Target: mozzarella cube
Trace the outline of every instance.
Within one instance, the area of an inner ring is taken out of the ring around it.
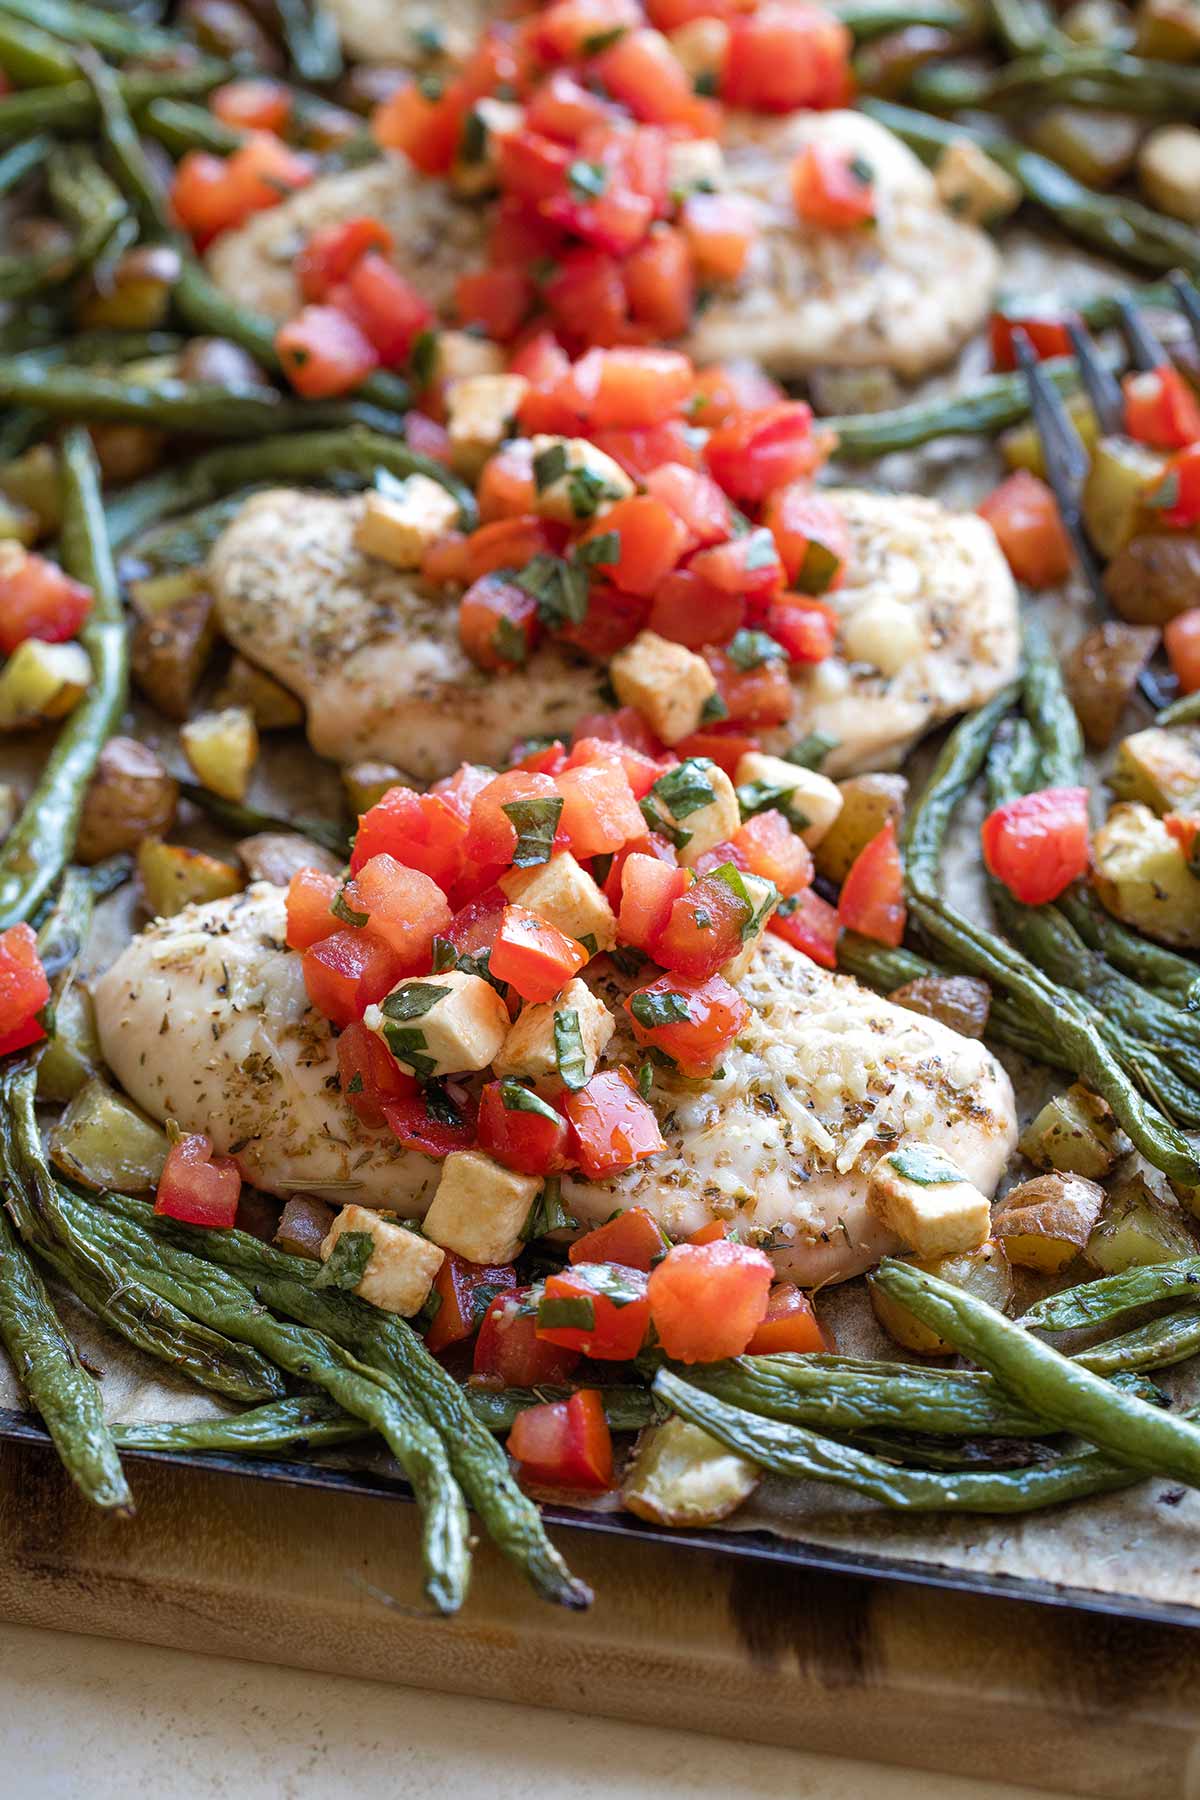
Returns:
[[[459,509],[454,497],[439,483],[420,473],[414,473],[398,484],[399,490],[387,494],[371,489],[364,495],[363,508],[354,531],[354,547],[400,570],[418,569],[429,546],[457,524]]]
[[[497,139],[520,130],[525,110],[514,102],[485,97],[476,100],[464,122],[459,150],[450,171],[450,184],[458,194],[469,197],[490,193],[498,184]]]
[[[977,224],[988,223],[1011,214],[1021,202],[1021,191],[1016,181],[977,144],[965,136],[952,140],[940,153],[934,171],[935,189],[944,207],[957,216]]]
[[[374,1247],[355,1292],[363,1299],[384,1310],[410,1317],[419,1311],[428,1296],[434,1280],[444,1260],[444,1251],[421,1235],[386,1220],[374,1212],[354,1204],[342,1208],[319,1247],[322,1261],[327,1262],[339,1238],[345,1233],[369,1233]]]
[[[616,941],[616,920],[612,907],[596,882],[568,851],[554,856],[547,862],[530,868],[513,868],[500,878],[499,885],[509,900],[527,907],[565,934],[587,946],[591,942],[594,954],[612,949]]]
[[[720,972],[727,981],[735,985],[747,971],[756,953],[770,918],[781,900],[778,890],[770,880],[741,871],[741,877],[753,908],[750,931],[744,939],[742,949],[723,966]]]
[[[509,1029],[500,1052],[493,1059],[496,1076],[532,1079],[543,1092],[557,1092],[564,1086],[559,1070],[555,1036],[556,1014],[573,1009],[577,1017],[587,1080],[593,1075],[614,1028],[614,1019],[606,1006],[577,976],[550,1002],[526,1005]]]
[[[470,376],[451,382],[446,391],[451,459],[456,470],[468,476],[476,475],[486,460],[511,433],[512,423],[529,384],[525,377],[512,374],[484,374]]]
[[[664,744],[674,745],[699,727],[705,704],[717,691],[716,679],[702,656],[651,631],[643,630],[630,644],[617,653],[610,663],[609,675],[620,704],[634,707]]]
[[[807,821],[799,833],[810,850],[821,841],[835,821],[843,806],[843,795],[834,782],[815,771],[762,752],[747,752],[739,759],[735,779],[739,788],[753,784],[786,790],[789,810],[797,817]]]
[[[424,1233],[437,1244],[473,1263],[498,1265],[513,1261],[523,1244],[522,1229],[541,1188],[543,1179],[510,1171],[485,1154],[474,1150],[452,1153],[443,1160],[440,1182],[423,1222]]]
[[[507,1008],[495,989],[480,976],[456,970],[402,981],[378,1006],[368,1007],[363,1017],[367,1028],[379,1036],[400,1066],[423,1080],[484,1069],[491,1063],[505,1040],[509,1022]]]
[[[652,786],[648,798],[667,824],[687,839],[677,849],[679,863],[692,867],[708,850],[732,837],[741,824],[740,809],[732,781],[720,766],[706,758],[690,758],[674,769],[669,770]]]
[[[636,485],[616,461],[585,439],[539,434],[532,439],[533,467],[536,488],[535,511],[542,517],[573,526],[603,514],[617,501],[633,495]]]
[[[696,191],[707,192],[718,190],[723,184],[725,171],[723,152],[720,144],[715,138],[670,140],[667,149],[667,189],[672,195],[685,196]],[[728,27],[721,21],[714,19],[695,19],[675,33],[672,40],[687,37],[698,58],[709,54],[709,47],[703,40],[711,35],[728,35]]]
[[[889,595],[881,595],[866,602],[845,620],[843,631],[843,653],[847,662],[860,662],[876,668],[889,678],[898,674],[921,653],[924,641],[920,624],[912,608]]]
[[[504,352],[500,346],[473,331],[448,329],[436,333],[431,378],[433,382],[448,383],[479,376],[503,374],[505,365]]]
[[[990,1205],[984,1194],[969,1181],[941,1149],[912,1141],[887,1152],[873,1167],[868,1178],[867,1205],[871,1214],[917,1256],[928,1258],[976,1250],[987,1241],[990,1230]]]

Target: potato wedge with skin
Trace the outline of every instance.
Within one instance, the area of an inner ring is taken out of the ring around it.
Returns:
[[[1162,626],[1196,604],[1200,585],[1200,540],[1178,533],[1148,531],[1136,535],[1110,562],[1102,580],[1113,610],[1127,623]]]
[[[230,707],[218,712],[201,713],[184,724],[180,732],[180,741],[187,759],[200,783],[223,798],[238,803],[245,798],[259,750],[258,732],[251,714],[245,707]]]
[[[131,667],[135,682],[147,699],[170,720],[185,721],[217,635],[213,598],[206,592],[198,592],[140,621],[134,629],[131,648]]]
[[[992,1238],[976,1251],[937,1259],[905,1258],[918,1268],[963,1289],[1003,1313],[1011,1302],[1013,1291],[1012,1271],[1002,1245]],[[953,1348],[903,1306],[881,1290],[868,1274],[867,1282],[870,1301],[877,1321],[883,1330],[901,1347],[925,1355],[947,1356],[953,1353]]]
[[[204,589],[205,579],[203,568],[175,570],[136,579],[128,583],[127,589],[130,601],[139,618],[150,619],[193,597]]]
[[[1094,450],[1082,493],[1082,511],[1089,538],[1103,557],[1113,558],[1139,533],[1153,524],[1153,515],[1145,499],[1164,473],[1167,457],[1125,437],[1102,437]]]
[[[295,873],[304,868],[315,868],[330,874],[340,874],[344,862],[328,850],[298,833],[290,832],[263,832],[239,841],[236,849],[250,881],[264,880],[285,888]]]
[[[1200,809],[1200,732],[1149,727],[1126,737],[1120,743],[1108,784],[1120,799],[1144,804],[1157,814],[1177,811],[1186,813]]]
[[[1057,1274],[1085,1249],[1105,1202],[1105,1193],[1097,1184],[1077,1176],[1052,1173],[1037,1177],[1011,1190],[994,1213],[993,1234],[1003,1245],[1010,1263],[1046,1274]]]
[[[226,897],[241,892],[247,883],[243,874],[231,864],[200,851],[177,845],[167,844],[158,839],[146,839],[138,849],[137,864],[147,910],[155,917],[174,916],[188,904]]]
[[[44,1047],[37,1067],[37,1095],[40,1102],[65,1103],[73,1099],[87,1081],[96,1075],[103,1063],[90,995],[80,981],[72,980],[53,998],[53,1030]]]
[[[220,708],[239,707],[249,711],[259,731],[295,728],[303,724],[305,714],[302,702],[285,685],[235,652],[228,673],[216,696],[216,703]]]
[[[1131,1267],[1147,1266],[1196,1254],[1196,1241],[1168,1190],[1160,1193],[1143,1172],[1137,1171],[1110,1187],[1101,1216],[1091,1234],[1084,1253],[1088,1263],[1102,1274],[1115,1274]]]
[[[356,817],[369,810],[393,787],[401,785],[412,785],[405,773],[394,765],[381,761],[365,760],[342,768],[342,779],[350,811]]]
[[[818,873],[837,883],[843,881],[858,853],[890,822],[899,827],[907,801],[908,785],[906,778],[898,774],[873,773],[849,778],[837,784],[842,797],[842,807],[829,829],[813,849],[814,861]]]
[[[712,1525],[730,1516],[754,1492],[761,1479],[761,1470],[753,1463],[731,1451],[700,1428],[676,1416],[642,1431],[622,1486],[621,1499],[627,1510],[653,1523],[678,1528]]]
[[[48,1146],[51,1161],[67,1176],[94,1190],[140,1193],[156,1188],[169,1147],[167,1133],[99,1078],[86,1081],[50,1132]]]
[[[1096,1182],[1109,1174],[1130,1146],[1107,1102],[1079,1082],[1050,1099],[1026,1128],[1017,1145],[1023,1155],[1042,1168]]]
[[[1160,635],[1156,627],[1132,625],[1118,621],[1107,621],[1086,634],[1069,658],[1065,672],[1067,689],[1089,747],[1105,749],[1114,738],[1124,712],[1135,691],[1138,678],[1157,647]]]
[[[950,976],[932,975],[917,978],[887,995],[892,1003],[939,1021],[967,1037],[982,1038],[986,1030],[991,1005],[991,990],[987,982],[971,976]]]
[[[1182,846],[1146,806],[1124,803],[1115,806],[1093,840],[1093,886],[1104,907],[1115,917],[1156,940],[1178,949],[1200,949],[1200,877],[1185,856]]]
[[[20,644],[0,671],[0,731],[23,731],[66,717],[81,700],[92,680],[92,665],[86,652],[78,643],[68,642],[53,644],[30,638]]]
[[[178,797],[178,785],[151,747],[127,736],[111,738],[100,753],[95,774],[86,792],[76,842],[75,859],[90,865],[118,852],[135,850],[145,838],[161,835],[173,821]]]

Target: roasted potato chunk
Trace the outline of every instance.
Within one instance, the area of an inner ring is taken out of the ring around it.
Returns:
[[[978,1250],[936,1259],[907,1258],[917,1267],[969,1292],[975,1297],[1003,1312],[1010,1305],[1013,1289],[1012,1271],[1002,1245],[992,1238]],[[868,1275],[869,1298],[877,1320],[883,1330],[901,1347],[921,1354],[942,1356],[952,1354],[952,1347],[914,1316],[909,1309],[885,1294]]]
[[[138,848],[137,865],[147,908],[154,917],[172,916],[192,902],[203,902],[232,895],[241,891],[247,883],[240,871],[225,861],[184,846],[166,844],[158,839],[148,839]]]
[[[48,643],[31,637],[18,646],[0,671],[0,731],[24,731],[65,717],[79,703],[91,682],[92,666],[86,651],[76,642]]]
[[[1200,587],[1200,540],[1178,533],[1148,531],[1134,536],[1113,558],[1103,575],[1104,587],[1114,609],[1121,619],[1133,624],[1161,626],[1196,604]]]
[[[317,868],[331,874],[338,874],[344,865],[333,853],[300,834],[291,832],[264,832],[239,841],[236,851],[251,881],[264,880],[285,888],[295,873],[302,868]]]
[[[937,1020],[967,1037],[982,1038],[986,1030],[990,1009],[991,991],[987,982],[974,977],[930,975],[917,978],[890,993],[889,998],[893,1003]]]
[[[1066,685],[1089,747],[1105,749],[1116,733],[1140,675],[1158,645],[1159,633],[1155,627],[1108,621],[1086,634],[1070,657],[1066,670]]]
[[[350,811],[357,817],[377,803],[390,788],[400,785],[409,785],[409,779],[402,770],[384,761],[365,760],[345,767],[342,771],[342,778]]]
[[[1079,1082],[1047,1103],[1022,1134],[1018,1147],[1023,1155],[1040,1167],[1097,1181],[1108,1175],[1130,1146],[1107,1103]]]
[[[731,1451],[700,1428],[675,1416],[642,1432],[623,1484],[621,1498],[627,1509],[650,1522],[678,1528],[712,1525],[730,1516],[752,1494],[762,1477],[757,1465]]]
[[[1165,456],[1126,437],[1103,437],[1096,446],[1083,489],[1082,514],[1091,541],[1105,558],[1112,558],[1154,520],[1145,500],[1166,469]]]
[[[179,788],[154,751],[134,738],[116,737],[109,740],[100,754],[96,771],[86,793],[74,852],[78,861],[91,865],[119,852],[136,850],[144,839],[161,835],[173,821]]]
[[[1200,733],[1150,727],[1125,738],[1119,746],[1109,785],[1122,800],[1142,803],[1156,813],[1189,812],[1200,809]]]
[[[837,784],[843,800],[841,810],[813,851],[817,872],[836,883],[843,881],[851,865],[861,850],[890,821],[898,826],[903,816],[909,784],[902,775],[876,773],[852,777]]]
[[[1054,1173],[1037,1177],[1011,1190],[994,1214],[994,1236],[1001,1241],[1010,1263],[1046,1274],[1056,1274],[1086,1248],[1105,1202],[1104,1190],[1096,1184],[1077,1176]]]
[[[245,798],[259,750],[258,734],[252,715],[243,707],[232,707],[221,711],[201,713],[182,726],[179,740],[199,783],[224,798],[237,803]]]
[[[216,630],[213,598],[206,592],[197,592],[140,620],[135,628],[131,648],[131,664],[134,680],[146,697],[164,716],[180,722],[185,721],[215,640]]]
[[[1112,1185],[1100,1217],[1089,1238],[1085,1250],[1086,1261],[1103,1274],[1116,1274],[1127,1268],[1174,1260],[1196,1254],[1197,1245],[1165,1183],[1161,1188],[1139,1169]]]
[[[1103,905],[1115,917],[1159,941],[1180,949],[1200,949],[1200,876],[1186,857],[1182,845],[1146,806],[1122,803],[1114,807],[1093,840],[1093,885]]]
[[[169,1148],[167,1134],[128,1101],[98,1078],[91,1079],[79,1090],[51,1131],[48,1142],[51,1161],[70,1178],[98,1191],[145,1192],[156,1187]]]
[[[286,687],[266,672],[259,669],[239,654],[235,654],[226,677],[216,697],[218,705],[223,708],[237,707],[249,711],[258,729],[263,731],[298,727],[304,722],[304,709],[300,700]]]

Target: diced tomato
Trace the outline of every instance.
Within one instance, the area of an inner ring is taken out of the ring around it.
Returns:
[[[1166,624],[1163,631],[1164,646],[1172,669],[1184,694],[1189,694],[1200,689],[1200,605],[1180,613]]]
[[[1162,477],[1147,497],[1147,505],[1155,508],[1164,525],[1174,529],[1188,530],[1200,522],[1200,444],[1194,444],[1180,451],[1171,458]]]
[[[717,136],[718,110],[711,101],[700,99],[694,93],[692,82],[668,42],[660,33],[645,28],[630,30],[597,60],[596,71],[605,91],[629,108],[636,119],[651,123],[682,126],[691,136]]]
[[[732,527],[730,507],[725,493],[711,477],[696,469],[675,462],[666,462],[647,474],[645,485],[647,492],[665,505],[682,521],[691,537],[700,546],[715,545],[729,537]]]
[[[435,315],[416,289],[378,251],[367,251],[352,267],[344,282],[332,289],[329,302],[350,317],[373,347],[380,361],[391,368],[404,364],[418,335],[430,326]]]
[[[541,634],[538,603],[533,595],[498,573],[490,573],[475,581],[459,601],[458,626],[460,642],[472,661],[485,670],[512,669],[525,663],[536,647]]]
[[[570,151],[562,145],[529,129],[522,128],[499,138],[496,150],[498,180],[505,193],[534,204],[553,199],[565,193],[571,157]]]
[[[463,114],[461,103],[455,96],[426,91],[431,85],[417,79],[400,86],[373,112],[370,131],[382,148],[403,152],[418,169],[427,174],[446,174],[452,166],[460,144]]]
[[[312,1005],[336,1026],[344,1027],[361,1018],[367,1007],[380,1002],[397,982],[404,968],[388,942],[365,929],[340,929],[303,950],[302,968],[306,991]]]
[[[681,228],[695,274],[704,282],[733,282],[742,275],[757,236],[757,227],[750,204],[738,195],[700,192],[688,196],[681,210]]]
[[[768,929],[802,952],[820,966],[831,969],[837,967],[837,943],[840,927],[837,909],[809,888],[783,902],[768,921]]]
[[[612,554],[594,565],[609,574],[615,585],[626,592],[648,598],[688,545],[688,531],[681,519],[662,502],[647,494],[634,496],[617,502],[581,536],[580,547],[615,534]]]
[[[804,841],[794,830],[781,812],[772,809],[760,813],[745,822],[734,835],[734,847],[741,851],[751,872],[773,882],[785,898],[811,886],[814,871],[812,856]]]
[[[1017,899],[1029,905],[1040,905],[1055,900],[1069,885],[1087,871],[1089,860],[1088,790],[1084,787],[1045,789],[1022,796],[993,810],[984,821],[982,832],[983,858],[988,869]]]
[[[570,360],[550,330],[544,328],[532,333],[510,356],[508,367],[510,372],[523,375],[537,388],[553,388],[570,370]]]
[[[793,161],[791,172],[792,202],[801,221],[820,230],[838,232],[861,230],[874,222],[876,205],[873,170],[871,165],[848,149],[818,141],[808,144]]]
[[[1181,373],[1170,364],[1157,369],[1128,373],[1122,381],[1126,428],[1130,436],[1153,447],[1166,450],[1180,449],[1200,439],[1200,405]]]
[[[619,187],[611,187],[597,198],[589,200],[575,198],[573,190],[541,202],[539,209],[544,216],[565,231],[604,252],[623,258],[643,241],[653,215],[652,203],[646,198]]]
[[[863,848],[853,862],[842,885],[838,905],[839,922],[845,928],[892,947],[902,944],[906,920],[902,866],[893,822],[889,821]]]
[[[535,300],[535,287],[527,272],[514,266],[489,268],[460,276],[455,288],[455,306],[462,325],[479,327],[494,341],[507,342],[514,338],[533,308]]]
[[[280,82],[260,77],[232,81],[216,89],[209,97],[209,107],[216,118],[233,129],[282,133],[288,122],[291,111],[291,99],[288,89]]]
[[[36,936],[28,924],[20,922],[0,932],[0,1056],[40,1040],[46,1034],[35,1016],[49,1001],[50,987],[38,953]]]
[[[542,12],[536,24],[536,42],[539,53],[547,61],[579,61],[594,54],[597,42],[641,23],[641,12],[634,0],[557,0]]]
[[[465,821],[444,797],[433,793],[419,794],[402,785],[391,789],[359,819],[350,864],[351,875],[356,875],[371,858],[386,852],[398,862],[431,878],[444,891],[449,891],[461,873],[467,828]]]
[[[690,408],[691,417],[697,425],[711,429],[727,424],[743,412],[760,412],[785,400],[784,391],[753,362],[737,362],[729,365],[715,365],[697,372]]]
[[[527,105],[525,121],[530,130],[568,144],[577,144],[589,127],[606,126],[619,116],[615,108],[602,97],[582,85],[566,69],[558,68],[538,84]]]
[[[212,1228],[230,1228],[235,1224],[243,1177],[231,1157],[214,1155],[213,1139],[204,1134],[187,1134],[176,1139],[169,1149],[157,1186],[154,1210],[156,1214],[194,1225]]]
[[[409,1098],[383,1104],[384,1117],[388,1127],[402,1145],[437,1160],[442,1160],[452,1153],[472,1148],[476,1140],[477,1104],[470,1096],[458,1097],[453,1108],[447,1108],[445,1091],[437,1088],[438,1102],[432,1105],[426,1091],[421,1091]]]
[[[305,950],[338,930],[338,922],[331,910],[339,888],[338,877],[318,868],[302,868],[290,880],[286,900],[286,942],[292,950]]]
[[[651,1273],[648,1285],[651,1314],[662,1348],[670,1358],[687,1363],[711,1362],[742,1354],[765,1317],[773,1272],[769,1258],[761,1251],[729,1241],[716,1241],[705,1244],[677,1244]]]
[[[555,777],[565,767],[568,755],[562,740],[556,739],[548,744],[536,739],[526,740],[514,747],[509,759],[511,767],[528,772],[548,774]]]
[[[441,587],[466,585],[471,579],[468,563],[467,537],[461,532],[449,532],[433,541],[424,551],[421,564],[421,573],[424,580],[432,585]],[[409,420],[418,415],[409,414]]]
[[[585,714],[577,722],[572,734],[572,745],[578,744],[585,739],[603,739],[627,746],[649,757],[662,757],[665,748],[649,729],[641,715],[632,708],[624,707],[610,712]]]
[[[729,1230],[725,1222],[718,1220],[713,1220],[683,1240],[690,1245],[704,1245],[716,1242],[723,1242],[729,1239]]]
[[[694,378],[692,363],[680,352],[658,349],[630,347],[591,350],[574,365],[569,378],[572,400],[583,420],[597,430],[611,429],[628,430],[656,426],[677,414],[690,394]]]
[[[544,522],[534,516],[520,516],[501,519],[482,525],[468,536],[465,551],[465,570],[470,583],[476,582],[486,575],[500,571],[524,568],[536,555],[549,552],[553,547]]]
[[[253,132],[227,160],[226,169],[232,200],[240,218],[276,206],[290,194],[308,185],[314,179],[315,167],[312,159],[291,149],[271,132]]]
[[[382,1127],[385,1123],[384,1105],[412,1098],[420,1088],[415,1079],[400,1069],[378,1036],[369,1030],[358,1020],[354,1020],[342,1030],[337,1039],[338,1070],[342,1095],[363,1123],[371,1127]]]
[[[736,776],[738,765],[744,755],[762,748],[757,737],[717,726],[710,729],[698,730],[679,742],[674,748],[681,760],[693,758],[706,758],[716,763],[733,780]]]
[[[438,1305],[425,1335],[425,1346],[434,1355],[474,1336],[489,1307],[498,1296],[516,1290],[516,1274],[512,1264],[492,1265],[472,1263],[448,1250],[433,1283],[432,1293],[437,1296]]]
[[[542,298],[557,326],[574,342],[602,346],[616,344],[628,321],[627,301],[620,266],[614,257],[596,249],[582,247],[568,251],[557,261],[556,272],[542,285]],[[540,422],[534,427],[522,406],[520,416],[526,429],[554,430],[562,427]]]
[[[822,595],[842,585],[851,546],[845,518],[836,505],[801,482],[775,490],[768,498],[763,519],[773,534],[790,584],[807,594]]]
[[[735,887],[716,871],[704,875],[673,904],[665,926],[661,929],[654,946],[654,957],[668,969],[702,980],[717,973],[741,949],[744,931],[751,923],[751,909]]]
[[[778,1283],[769,1290],[765,1317],[756,1328],[745,1352],[751,1355],[827,1353],[836,1349],[835,1339],[818,1322],[809,1295],[791,1283]]]
[[[566,1400],[540,1403],[519,1413],[508,1438],[508,1450],[525,1478],[540,1485],[601,1492],[613,1485],[613,1455],[611,1435],[598,1389],[578,1390]]]
[[[200,150],[188,150],[177,165],[170,193],[170,209],[176,221],[194,240],[202,250],[221,232],[238,223],[242,215],[230,183],[225,158]]]
[[[663,772],[662,762],[626,745],[607,738],[578,738],[565,762],[565,768],[570,769],[597,763],[619,767],[636,801],[642,799]],[[639,812],[639,826],[636,835],[640,837],[644,831]],[[569,835],[565,825],[559,825],[565,835]],[[618,849],[631,840],[627,836]]]
[[[847,27],[823,9],[789,0],[769,0],[752,10],[734,14],[720,95],[728,105],[785,113],[799,108],[824,109],[846,105],[853,92],[850,62],[852,43]]]
[[[589,960],[586,948],[526,907],[510,903],[506,908],[491,954],[490,969],[494,977],[509,984],[526,1002],[537,1003],[552,1000]]]
[[[688,240],[678,231],[663,225],[652,232],[627,259],[624,265],[625,286],[632,317],[666,339],[682,336],[690,323],[695,301],[693,259]]]
[[[303,299],[312,302],[324,302],[335,287],[344,282],[354,266],[370,250],[389,256],[393,247],[392,233],[377,219],[369,216],[359,216],[319,227],[311,234],[295,259],[294,271]]]
[[[11,564],[0,568],[0,650],[10,656],[24,640],[32,638],[51,643],[63,642],[75,636],[89,615],[93,601],[91,589],[71,578],[56,564],[34,553],[27,553],[14,558]]]
[[[669,1249],[669,1241],[652,1213],[647,1208],[635,1206],[627,1209],[577,1239],[570,1247],[569,1259],[572,1264],[611,1263],[648,1273]]]
[[[547,1278],[538,1308],[537,1334],[540,1340],[575,1350],[595,1360],[628,1361],[639,1355],[649,1324],[649,1305],[646,1295],[647,1276],[640,1270],[606,1263],[581,1263]]]
[[[603,891],[614,911],[619,911],[623,892],[625,867],[632,856],[641,855],[674,867],[678,867],[678,859],[673,845],[659,833],[651,832],[638,839],[632,840],[613,856],[603,883]],[[671,894],[672,901],[677,895]]]
[[[729,720],[739,724],[766,727],[785,723],[791,716],[793,695],[785,657],[770,658],[755,666],[743,669],[720,648],[710,647],[703,652],[716,680],[719,694],[725,706]]]
[[[750,1016],[749,1007],[738,992],[718,974],[699,980],[676,974],[666,974],[630,995],[624,1003],[635,1039],[641,1045],[652,1045],[673,1059],[685,1076],[699,1078],[711,1075]]]
[[[1016,579],[1034,587],[1052,586],[1065,580],[1073,563],[1072,547],[1051,488],[1027,470],[1018,470],[1004,480],[978,507],[978,512],[992,527]]]
[[[1200,836],[1200,816],[1169,813],[1163,816],[1163,823],[1169,834],[1180,846],[1186,859],[1193,864],[1197,863],[1197,841]]]
[[[724,840],[699,855],[691,866],[694,874],[698,876],[711,873],[724,865],[731,864],[739,870],[748,871],[749,865],[744,852],[731,840]]]
[[[823,661],[833,654],[836,643],[839,620],[835,609],[822,601],[789,592],[778,595],[768,607],[765,623],[767,634],[782,646],[790,664],[813,664]]]
[[[567,1130],[561,1114],[538,1095],[513,1079],[490,1081],[481,1093],[478,1129],[480,1147],[505,1167],[524,1174],[543,1176],[560,1172],[567,1167]]]
[[[464,821],[469,822],[475,798],[496,779],[495,772],[484,765],[464,763],[451,775],[440,779],[431,786],[429,792],[443,800]]]
[[[506,865],[511,863],[517,847],[517,828],[505,808],[519,803],[539,800],[554,802],[557,813],[561,799],[556,782],[546,775],[511,770],[493,778],[475,793],[471,806],[468,836],[465,848],[467,860],[483,866]]]
[[[593,582],[589,590],[587,613],[581,621],[564,623],[556,631],[557,641],[571,645],[598,662],[607,663],[616,652],[632,641],[644,625],[649,607],[647,599],[603,582]]]
[[[1080,323],[1079,314],[1048,308],[1038,312],[1023,310],[992,313],[989,322],[989,340],[993,367],[999,371],[1011,371],[1017,367],[1013,336],[1016,329],[1024,329],[1037,360],[1043,360],[1074,355],[1068,328],[1071,323]]]
[[[377,366],[379,360],[373,345],[356,323],[334,307],[309,305],[275,333],[275,348],[290,384],[306,398],[328,398],[343,394],[358,386]]]
[[[762,596],[773,592],[782,586],[783,568],[775,542],[770,532],[760,527],[696,553],[689,565],[690,571],[728,594]]]
[[[473,1371],[477,1375],[496,1377],[505,1387],[529,1387],[566,1381],[578,1362],[578,1354],[541,1340],[537,1337],[532,1288],[522,1288],[498,1295],[492,1302],[484,1316],[475,1345]]]
[[[404,439],[409,448],[416,453],[449,467],[451,459],[449,434],[445,427],[425,413],[414,409],[406,414],[404,422]],[[462,543],[461,534],[454,533],[455,538]]]
[[[735,501],[762,502],[775,489],[813,474],[827,457],[831,445],[826,433],[814,432],[811,409],[803,402],[784,400],[757,410],[744,412],[712,432],[704,453],[712,475]]]
[[[369,916],[369,929],[391,946],[406,971],[428,968],[434,937],[443,934],[451,919],[451,910],[441,886],[421,870],[407,866],[385,851],[372,856],[362,863],[344,891],[347,904],[353,911],[365,911]]]
[[[556,780],[564,802],[559,829],[567,846],[578,859],[619,850],[627,841],[644,835],[646,825],[620,760],[611,758],[582,763],[564,770]]]
[[[618,936],[622,943],[653,953],[676,903],[687,892],[690,878],[687,870],[636,850],[625,860],[620,872]]]
[[[665,1147],[654,1111],[639,1094],[630,1071],[621,1068],[598,1071],[581,1090],[565,1092],[560,1100],[570,1131],[570,1154],[588,1180],[601,1180],[616,1174],[658,1153]]]

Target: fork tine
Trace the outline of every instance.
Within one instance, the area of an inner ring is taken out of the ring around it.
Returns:
[[[1083,481],[1089,466],[1089,455],[1060,395],[1041,369],[1027,334],[1019,328],[1013,331],[1014,351],[1029,392],[1031,412],[1042,446],[1048,482],[1054,492],[1064,524],[1075,547],[1079,567],[1095,598],[1107,608],[1101,565],[1084,528],[1080,504]]]
[[[1200,292],[1192,281],[1179,269],[1171,273],[1168,279],[1190,328],[1196,346],[1200,349]]]
[[[1102,360],[1089,333],[1082,324],[1072,321],[1068,325],[1070,340],[1078,362],[1086,391],[1103,434],[1112,435],[1122,432],[1124,424],[1124,401],[1121,388],[1115,376]]]
[[[1129,346],[1133,362],[1139,370],[1148,371],[1164,367],[1170,360],[1166,351],[1156,336],[1146,323],[1135,303],[1127,297],[1121,297],[1117,303],[1122,329]]]

